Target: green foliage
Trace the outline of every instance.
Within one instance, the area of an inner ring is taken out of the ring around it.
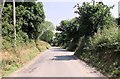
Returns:
[[[90,36],[93,36],[96,32],[97,34],[98,29],[103,29],[103,27],[107,27],[108,29],[109,25],[115,25],[114,20],[114,19],[111,14],[110,11],[110,9],[113,7],[107,7],[109,6],[105,5],[101,2],[95,3],[94,5],[90,3],[86,2],[86,3],[84,2],[82,6],[78,6],[80,5],[78,4],[74,7],[77,7],[77,11],[74,12],[76,13],[80,16],[79,17],[74,18],[70,20],[65,20],[61,21],[60,25],[57,28],[57,30],[61,32],[61,35],[62,41],[57,41],[59,42],[63,45],[65,45],[63,46],[69,50],[72,50],[72,49],[73,45],[75,48],[73,50],[75,50],[78,45],[79,39],[80,37],[84,37],[85,35],[85,39],[86,38]]]
[[[93,49],[97,48],[95,49],[100,48],[103,50],[107,49],[117,51],[115,50],[119,50],[120,46],[119,47],[119,42],[120,40],[118,38],[118,27],[109,27],[111,28],[106,29],[108,28],[105,28],[101,31],[100,29],[97,34],[94,35],[91,39],[91,45],[93,48]],[[104,46],[105,49],[103,49]]]
[[[119,64],[120,66],[120,62],[119,59],[120,61],[119,55],[120,57],[120,45],[119,43],[120,39],[118,39],[118,27],[114,26],[112,26],[108,28],[103,28],[103,30],[98,30],[98,32],[92,37],[87,38],[87,39],[83,37],[80,41],[80,43],[75,53],[75,55],[79,57],[83,60],[96,67],[96,68],[107,76],[110,75],[112,77],[117,79],[119,77],[120,73],[119,68],[120,68]]]
[[[92,5],[89,3],[82,3],[84,4],[80,7],[78,4],[78,9],[77,13],[80,15],[79,18],[79,22],[81,26],[80,29],[81,32],[80,33],[84,35],[80,40],[79,45],[76,50],[75,53],[76,56],[80,57],[80,58],[88,63],[93,65],[94,66],[103,73],[107,76],[110,75],[112,77],[117,79],[118,78],[120,73],[119,72],[118,67],[119,69],[120,60],[119,62],[120,50],[120,46],[119,41],[120,43],[119,34],[119,30],[114,20],[111,15],[110,10],[111,7],[107,7],[109,6],[103,4],[103,3],[100,2],[93,5]],[[114,65],[112,65],[116,62],[118,64]]]
[[[23,16],[24,22],[22,26],[22,30],[27,33],[30,39],[35,39],[35,40],[39,39],[39,35],[41,31],[40,29],[40,25],[43,21],[44,22],[45,17],[42,3],[38,2],[39,3],[32,2],[28,2],[26,5],[26,3],[22,4],[26,7],[25,14]],[[32,3],[32,5],[30,4]]]
[[[57,33],[56,32],[54,41],[55,45],[62,46],[62,47],[68,49],[66,50],[74,51],[75,49],[75,55],[81,59],[94,66],[103,73],[107,76],[110,76],[114,78],[115,79],[119,78],[120,74],[119,67],[120,69],[120,56],[119,58],[120,54],[120,30],[117,26],[115,19],[112,16],[110,10],[114,7],[109,7],[102,2],[93,2],[93,4],[85,1],[81,7],[78,3],[75,7],[77,7],[77,11],[75,11],[79,16],[74,18],[70,20],[65,20],[61,21],[59,26],[57,28],[58,31],[60,31],[60,33]]]
[[[62,43],[63,39],[61,38],[63,38],[61,33],[55,33],[55,37],[53,43],[53,45],[58,46],[62,45]]]
[[[42,40],[46,41],[47,42],[51,43],[53,39],[55,28],[55,26],[53,25],[54,24],[48,21],[46,21],[42,23],[40,29],[41,30],[39,38]]]
[[[28,61],[35,57],[36,55],[42,51],[46,50],[46,49],[50,48],[50,45],[47,43],[42,41],[38,41],[40,40],[40,36],[43,35],[45,38],[45,35],[49,32],[47,41],[49,42],[52,39],[53,33],[54,28],[53,30],[52,22],[49,28],[49,25],[42,26],[43,22],[44,24],[45,16],[43,8],[43,4],[40,2],[37,3],[33,1],[34,2],[20,2],[16,3],[16,37],[16,46],[15,48],[13,47],[14,41],[13,16],[13,4],[10,2],[5,3],[5,7],[3,8],[2,17],[2,29],[1,27],[2,33],[2,52],[2,63],[0,63],[0,66],[3,68],[2,75],[10,74],[9,73],[14,71],[20,67]],[[47,23],[50,24],[50,23],[51,22]],[[46,30],[43,30],[44,29]]]
[[[56,36],[57,34],[56,38],[58,38],[58,41],[59,45],[65,45],[63,46],[69,50],[75,50],[76,47],[80,36],[79,31],[79,25],[77,19],[78,18],[74,18],[70,20],[65,20],[61,21],[60,26],[56,26],[58,27],[56,29],[61,32],[60,33],[59,36],[57,33]],[[74,46],[74,49],[71,48]]]
[[[74,12],[77,13],[79,15],[78,19],[81,26],[80,27],[80,32],[84,37],[84,35],[86,36],[90,36],[95,35],[93,34],[98,32],[96,31],[100,28],[101,30],[104,26],[105,25],[109,25],[113,23],[114,25],[113,20],[114,20],[111,14],[110,9],[114,7],[109,7],[106,5],[102,3],[104,2],[98,2],[94,4],[88,3],[89,2],[84,2],[82,6],[78,6],[80,5],[78,4],[74,7],[77,7],[77,11]]]
[[[16,29],[17,45],[19,45],[21,43],[25,43],[31,40],[35,40],[39,39],[40,34],[42,29],[40,29],[41,27],[41,23],[43,23],[45,18],[43,7],[43,6],[41,2],[35,3],[37,2],[28,2],[26,3],[22,2],[18,2],[20,3],[16,3]],[[3,21],[2,26],[2,30],[3,44],[3,48],[8,48],[14,46],[12,45],[14,41],[13,39],[14,39],[13,21],[13,9],[12,4],[8,2],[9,3],[5,3],[5,6],[2,13]]]
[[[48,30],[46,32],[45,31],[41,37],[41,40],[43,40],[47,42],[51,43],[54,35],[52,31]]]

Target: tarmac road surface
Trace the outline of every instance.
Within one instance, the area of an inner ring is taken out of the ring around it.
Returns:
[[[9,77],[104,77],[101,73],[97,71],[93,68],[89,66],[84,62],[80,60],[75,56],[74,55],[73,56],[74,52],[67,51],[64,49],[62,49],[58,47],[53,47],[48,50],[40,54],[35,58],[23,67],[21,68],[15,72],[9,75]]]

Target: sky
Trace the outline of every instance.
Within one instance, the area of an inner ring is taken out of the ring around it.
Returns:
[[[81,6],[83,2],[91,2],[91,0],[39,0],[37,1],[43,2],[45,14],[46,15],[46,19],[47,21],[51,21],[55,26],[58,25],[59,25],[60,21],[63,20],[69,20],[75,17],[75,16],[79,16],[73,12],[77,9],[75,8],[73,8],[78,2]],[[120,0],[94,0],[97,1],[103,1],[106,5],[110,6],[115,5],[113,9],[111,11],[112,15],[117,18],[118,16],[118,3]]]

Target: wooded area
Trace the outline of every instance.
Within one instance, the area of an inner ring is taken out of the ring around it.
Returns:
[[[16,25],[15,23],[14,25],[13,14],[13,2],[5,2],[5,4],[2,13],[2,30],[1,28],[2,34],[2,48],[1,46],[2,52],[2,62],[0,65],[3,70],[2,75],[4,75],[8,74],[13,71],[20,67],[24,64],[29,60],[30,60],[36,56],[38,54],[44,50],[45,50],[51,47],[50,46],[48,43],[50,43],[52,40],[54,33],[55,27],[52,22],[46,21],[45,20],[45,15],[42,2],[40,2],[36,3],[35,0],[32,2],[15,2],[15,6],[16,16],[15,15],[16,21]],[[13,26],[15,25],[15,27]],[[16,34],[15,32],[16,30]],[[15,39],[16,37],[16,41]],[[43,42],[44,41],[46,42]],[[15,44],[17,45],[14,45]]]
[[[50,44],[56,46],[60,46],[70,51],[74,51],[76,56],[87,63],[95,67],[101,72],[105,75],[109,77],[113,77],[113,79],[119,79],[120,77],[120,29],[117,22],[118,22],[120,18],[117,18],[117,19],[113,17],[110,11],[114,6],[110,6],[106,5],[102,2],[94,2],[96,1],[88,2],[84,2],[81,7],[79,4],[76,4],[74,8],[77,10],[73,13],[75,13],[79,15],[80,16],[72,18],[69,20],[63,20],[61,21],[59,26],[56,26],[56,30],[54,24],[48,21],[45,21],[45,13],[44,11],[42,2],[38,2],[32,1],[34,2],[16,2],[16,7],[15,5],[16,11],[16,48],[14,48],[14,42],[15,42],[14,38],[15,38],[14,34],[13,17],[13,3],[11,2],[6,2],[3,9],[2,14],[2,29],[1,27],[2,33],[2,55],[3,59],[1,64],[0,62],[0,66],[1,66],[3,70],[2,75],[4,76],[14,71],[18,68],[22,66],[29,60],[30,60],[35,57],[38,53],[51,47]],[[55,30],[59,31],[54,34]]]
[[[118,27],[116,18],[113,17],[110,11],[114,6],[109,7],[102,2],[97,2],[93,1],[92,3],[88,2],[84,2],[81,7],[79,4],[75,5],[75,8],[78,9],[74,12],[76,13],[80,16],[78,17],[73,18],[70,20],[62,20],[60,24],[60,26],[57,26],[57,30],[61,32],[59,33],[55,33],[56,37],[54,40],[54,44],[61,47],[65,48],[70,51],[75,51],[75,55],[81,59],[85,61],[95,67],[100,71],[109,77],[114,77],[112,78],[116,79],[120,77],[120,42],[119,27]]]

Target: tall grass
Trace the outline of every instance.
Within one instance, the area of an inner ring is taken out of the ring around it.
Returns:
[[[5,76],[16,70],[21,67],[29,61],[31,60],[37,55],[41,52],[46,50],[51,47],[50,46],[48,43],[41,41],[36,42],[35,44],[35,42],[31,42],[26,44],[17,46],[16,49],[17,53],[16,51],[15,53],[13,48],[6,49],[8,50],[4,49],[3,50],[1,56],[2,58],[2,62],[1,60],[2,64],[1,62],[0,65],[2,69],[2,76]],[[36,43],[37,43],[37,47],[36,44]]]

